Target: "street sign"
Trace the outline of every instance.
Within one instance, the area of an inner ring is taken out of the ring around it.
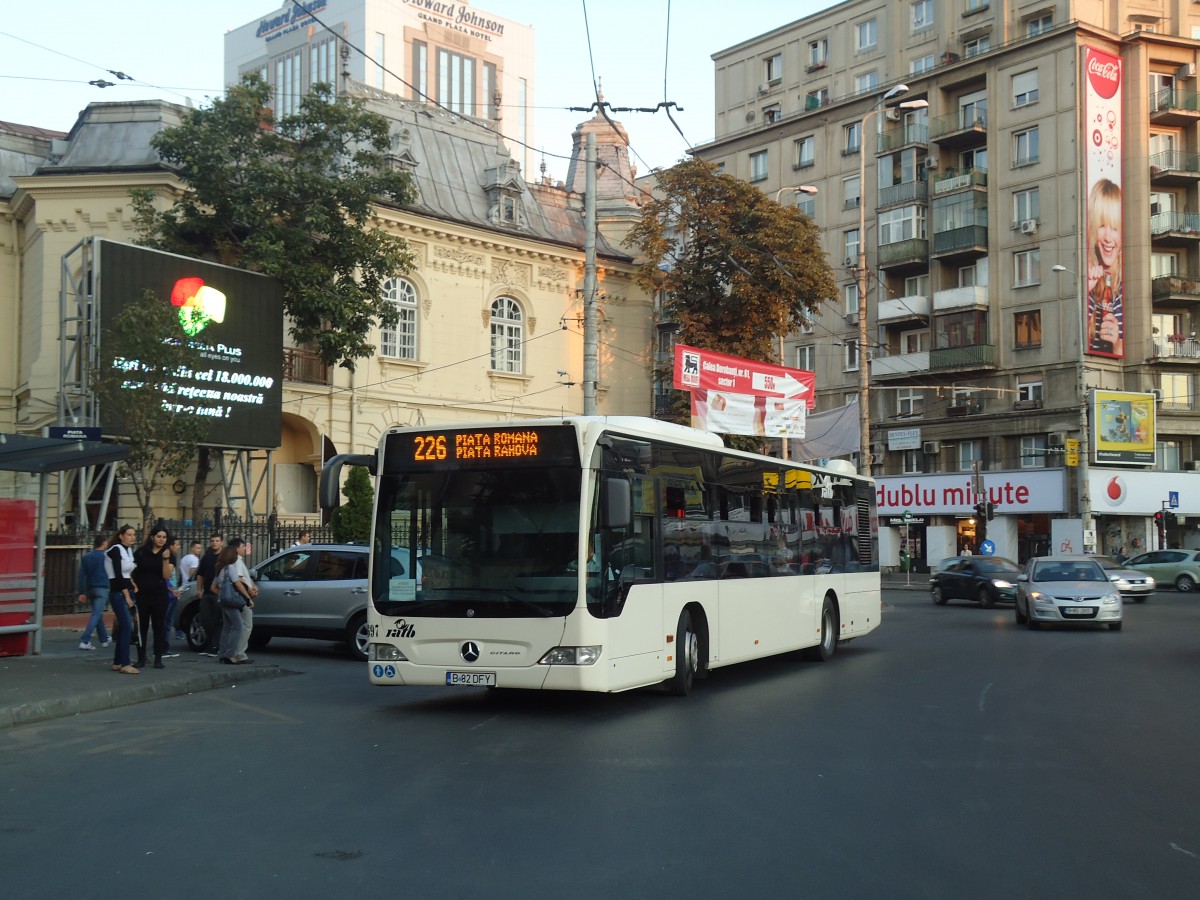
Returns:
[[[1179,491],[1168,491],[1168,506],[1172,509],[1176,509],[1180,506],[1179,499]]]
[[[995,555],[996,548],[994,542],[990,539],[986,539],[980,543],[980,554],[987,556]]]
[[[1079,439],[1067,439],[1065,442],[1065,465],[1069,467],[1077,467],[1080,463],[1079,455],[1080,443]]]
[[[910,510],[906,509],[903,512],[902,517],[905,524],[909,524],[913,521],[913,516]]]

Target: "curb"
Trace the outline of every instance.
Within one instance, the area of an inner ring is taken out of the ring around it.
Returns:
[[[167,682],[135,684],[4,707],[0,707],[0,729],[136,704],[176,696],[205,691],[246,682],[278,677],[297,673],[274,666],[262,666],[232,672],[222,671],[195,674]]]

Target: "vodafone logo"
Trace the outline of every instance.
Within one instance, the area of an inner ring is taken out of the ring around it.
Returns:
[[[1092,49],[1087,50],[1086,67],[1089,82],[1093,91],[1103,99],[1112,99],[1120,88],[1121,74],[1121,62],[1120,58]]]
[[[1120,506],[1126,498],[1127,492],[1125,484],[1123,480],[1120,476],[1114,476],[1108,483],[1105,490],[1108,499],[1113,506]]]

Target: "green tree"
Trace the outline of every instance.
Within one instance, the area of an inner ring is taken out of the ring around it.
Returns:
[[[416,197],[411,175],[391,166],[387,156],[390,146],[387,119],[366,109],[361,101],[335,97],[328,85],[317,85],[302,99],[299,113],[276,118],[269,108],[273,89],[253,73],[208,107],[190,113],[181,125],[161,131],[151,140],[160,157],[177,171],[186,188],[169,209],[158,210],[154,190],[133,191],[133,206],[142,245],[268,274],[282,281],[289,332],[298,345],[314,347],[325,362],[353,369],[356,360],[372,355],[375,349],[368,339],[377,324],[395,325],[399,311],[382,296],[382,281],[410,270],[414,261],[405,241],[367,226],[376,202],[404,205]]]
[[[130,448],[129,456],[121,463],[117,473],[131,482],[144,523],[148,525],[154,517],[152,501],[157,489],[185,474],[206,429],[205,423],[191,414],[178,411],[164,375],[181,368],[198,369],[201,362],[199,351],[190,347],[176,309],[147,290],[116,317],[112,328],[101,336],[99,362],[92,375],[102,421],[119,431]]]
[[[746,182],[718,172],[712,164],[695,157],[658,174],[658,189],[625,242],[640,251],[643,260],[637,279],[645,288],[662,292],[662,320],[678,325],[677,340],[692,346],[760,361],[778,361],[778,340],[813,318],[820,303],[836,297],[836,283],[819,242],[819,229],[798,209],[784,207]],[[681,393],[677,407],[686,422],[686,397]],[[658,374],[670,377],[670,369]]]
[[[351,467],[342,491],[348,501],[333,511],[330,518],[330,525],[335,540],[340,542],[369,540],[372,515],[374,492],[368,471],[363,467]]]

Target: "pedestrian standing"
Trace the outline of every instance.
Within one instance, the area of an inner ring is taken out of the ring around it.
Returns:
[[[107,536],[97,535],[94,540],[93,550],[82,557],[77,580],[77,587],[80,603],[90,604],[91,614],[80,640],[79,649],[89,651],[95,649],[91,642],[91,635],[94,628],[102,648],[108,647],[112,641],[105,627],[103,615],[109,599],[109,578],[105,555],[109,542]]]
[[[165,647],[164,658],[172,658],[179,657],[179,653],[171,649],[171,640],[175,633],[175,619],[178,602],[180,542],[178,538],[171,536],[168,532],[167,543],[167,548],[172,569],[172,574],[168,580],[166,586],[168,600],[165,621]]]
[[[130,610],[134,608],[134,587],[131,577],[134,569],[133,546],[137,536],[132,525],[123,525],[117,532],[111,546],[105,552],[109,577],[109,601],[114,613],[115,625],[115,644],[112,669],[125,674],[138,675],[141,671],[130,664],[130,644],[132,633],[132,618]]]
[[[297,540],[291,547],[298,547],[310,544],[312,539],[309,531],[305,530],[300,533]]]
[[[135,554],[135,567],[132,578],[135,585],[140,624],[141,641],[138,659],[133,665],[137,669],[145,668],[147,643],[150,630],[153,629],[154,647],[154,669],[166,668],[162,662],[166,647],[166,616],[168,603],[167,584],[173,572],[167,541],[168,535],[164,526],[155,525],[144,543]]]
[[[209,539],[209,546],[200,560],[196,573],[197,593],[199,600],[199,618],[205,634],[205,643],[200,651],[200,655],[217,657],[223,620],[214,583],[218,556],[223,548],[223,534],[213,533]]]
[[[217,561],[214,582],[219,596],[224,591],[230,602],[220,602],[220,609],[224,620],[218,654],[219,662],[227,664],[244,664],[236,658],[243,627],[243,621],[240,607],[249,607],[252,602],[248,587],[243,583],[238,564],[240,560],[239,549],[232,540],[221,552]]]
[[[241,623],[241,630],[232,660],[236,664],[249,664],[253,662],[247,655],[248,644],[253,627],[253,600],[258,595],[258,590],[250,575],[245,559],[252,551],[251,544],[235,537],[229,544],[237,549],[238,555],[234,564],[236,568],[236,577],[245,588],[250,601],[238,610]]]
[[[189,545],[189,552],[180,560],[177,573],[178,579],[178,589],[180,590],[195,581],[203,546],[201,542],[193,540]],[[177,629],[174,633],[175,639],[181,642],[186,642],[188,636],[183,632]]]

